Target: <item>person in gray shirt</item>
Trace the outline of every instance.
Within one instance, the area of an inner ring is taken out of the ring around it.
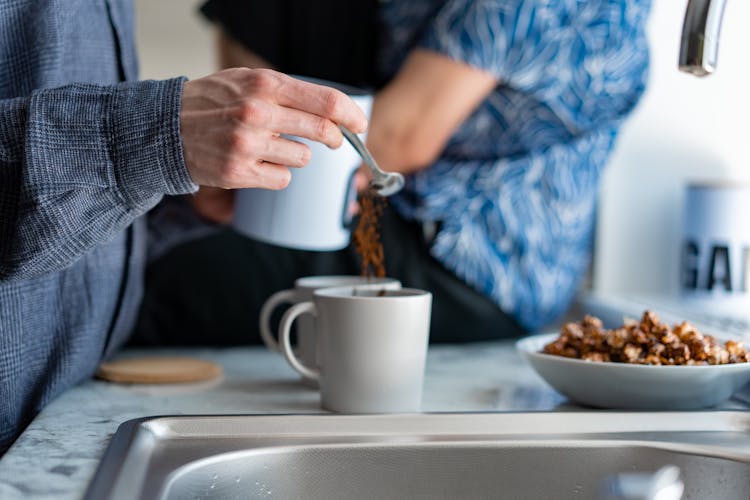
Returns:
[[[232,69],[194,80],[137,81],[132,0],[0,0],[0,455],[47,402],[72,385],[92,375],[102,359],[110,355],[129,336],[141,300],[146,259],[147,225],[144,216],[167,195],[190,194],[201,185],[229,188],[254,187],[277,189],[285,187],[291,178],[287,166],[303,167],[311,154],[305,145],[282,138],[281,134],[297,135],[336,147],[343,141],[336,125],[340,123],[359,133],[366,129],[366,118],[359,108],[342,93],[267,70]]]

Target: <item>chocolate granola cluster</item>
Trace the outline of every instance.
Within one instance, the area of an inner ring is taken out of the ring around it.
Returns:
[[[640,321],[628,320],[621,327],[609,330],[603,328],[601,320],[588,314],[581,322],[565,324],[558,338],[544,347],[544,353],[591,361],[657,365],[713,365],[750,362],[750,354],[740,341],[728,341],[722,346],[715,337],[698,332],[692,325],[686,322],[671,327],[665,323],[661,323],[655,313],[646,310]]]

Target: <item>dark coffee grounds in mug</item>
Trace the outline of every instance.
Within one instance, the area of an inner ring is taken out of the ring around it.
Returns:
[[[368,277],[385,277],[384,253],[380,235],[380,219],[387,202],[386,198],[380,195],[373,189],[368,189],[359,196],[360,213],[358,223],[353,235],[353,241],[354,247],[360,258],[361,264],[361,275]]]

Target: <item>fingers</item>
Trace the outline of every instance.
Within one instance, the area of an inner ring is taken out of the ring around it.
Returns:
[[[252,90],[271,96],[278,105],[313,114],[337,124],[341,124],[356,133],[364,133],[367,127],[367,119],[361,108],[351,99],[342,92],[332,88],[299,80],[271,70],[255,70],[252,76]]]
[[[245,174],[243,179],[239,179],[238,186],[249,186],[274,190],[284,189],[288,186],[291,180],[291,172],[285,165],[277,164],[262,161],[258,161],[249,165],[243,169]]]
[[[255,152],[259,159],[267,163],[283,165],[289,167],[302,167],[306,165],[310,159],[311,153],[309,147],[296,141],[280,137],[273,137],[263,142],[262,151]]]
[[[223,189],[258,188],[276,190],[286,188],[291,180],[291,172],[287,166],[259,160],[244,160],[234,159],[229,161],[215,181],[208,185],[219,187]]]
[[[307,164],[311,156],[310,148],[306,145],[296,141],[282,137],[268,131],[260,132],[247,127],[243,127],[233,131],[227,139],[227,153],[236,158],[249,159],[267,163],[283,165],[289,167],[302,167]]]
[[[271,189],[275,190],[282,189],[288,186],[292,179],[292,174],[285,165],[280,165],[276,163],[262,162],[256,168],[262,169],[262,173],[256,181],[255,176],[251,176],[252,178],[251,183],[260,188]]]
[[[330,120],[335,124],[341,124],[356,133],[362,133],[366,131],[367,125],[367,119],[361,108],[342,92],[332,88],[288,78],[279,89],[279,98],[278,103],[283,106],[302,110]]]
[[[239,102],[227,112],[229,118],[233,118],[257,132],[270,132],[274,134],[283,134],[301,137],[324,144],[332,148],[338,148],[344,139],[337,126],[330,120],[321,117],[317,115],[267,102],[258,98],[249,98]]]
[[[270,120],[268,125],[270,129],[277,133],[282,133],[295,136],[303,137],[310,140],[322,143],[334,149],[339,147],[343,141],[343,137],[339,129],[332,121],[316,115],[294,109],[280,106],[276,106]]]

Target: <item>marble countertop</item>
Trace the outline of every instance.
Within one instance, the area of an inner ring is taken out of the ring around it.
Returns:
[[[96,380],[86,381],[54,400],[31,424],[0,462],[0,499],[77,499],[82,497],[113,434],[121,423],[134,418],[157,415],[200,414],[258,414],[321,413],[318,392],[305,386],[283,358],[260,347],[222,349],[158,349],[125,351],[120,357],[151,355],[184,355],[214,361],[222,366],[224,374],[220,380],[198,384],[152,386],[114,384]],[[542,381],[518,355],[512,342],[504,342],[431,346],[428,354],[422,411],[561,411],[581,408],[571,404]],[[747,409],[748,405],[733,399],[721,408]]]

